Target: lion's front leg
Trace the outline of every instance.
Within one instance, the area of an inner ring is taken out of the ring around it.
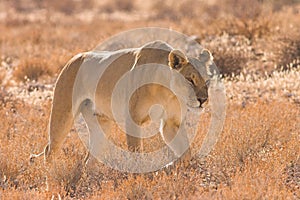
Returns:
[[[191,154],[189,142],[187,134],[185,130],[183,129],[179,129],[180,124],[178,120],[172,118],[164,121],[162,118],[160,131],[164,141],[174,153],[177,157],[181,159],[182,161],[187,162],[191,159]]]
[[[135,128],[133,127],[129,121],[128,117],[126,120],[126,125],[125,123],[126,129],[126,139],[128,150],[133,152],[137,152],[142,151],[142,142],[140,137],[141,131],[139,127]],[[136,125],[140,126],[140,124],[138,124]]]
[[[138,137],[135,137],[128,134],[126,134],[126,138],[128,149],[129,151],[136,152],[141,151],[142,146],[141,141],[142,140]]]

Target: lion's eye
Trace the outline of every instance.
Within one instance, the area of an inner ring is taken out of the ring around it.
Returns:
[[[196,86],[195,85],[195,83],[193,79],[188,80],[192,83],[192,85]]]
[[[192,73],[191,74],[189,79],[193,86],[196,86],[196,74]]]

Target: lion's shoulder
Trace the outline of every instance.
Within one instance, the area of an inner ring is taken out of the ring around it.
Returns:
[[[145,44],[141,47],[137,49],[135,53],[136,57],[136,66],[145,64],[150,63],[154,63],[166,65],[168,64],[168,56],[170,52],[173,48],[167,43],[159,40],[156,40]]]
[[[141,50],[146,49],[151,49],[156,50],[154,49],[160,50],[171,51],[173,48],[167,43],[163,41],[159,40],[154,40],[156,41],[152,41],[143,45],[141,48]]]

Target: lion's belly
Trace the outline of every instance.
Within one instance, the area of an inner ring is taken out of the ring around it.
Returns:
[[[145,84],[138,88],[134,88],[138,86],[136,86],[136,77],[131,78],[128,82],[122,83],[117,83],[120,85],[116,85],[120,76],[116,78],[110,79],[108,78],[103,78],[98,86],[97,90],[96,101],[96,107],[97,111],[105,115],[113,120],[117,118],[123,122],[127,121],[125,120],[129,113],[133,119],[136,123],[140,123],[149,117],[149,112],[152,106],[157,104],[161,106],[164,110],[168,118],[177,118],[180,116],[181,108],[179,101],[169,88],[169,83],[165,84],[165,87],[161,85],[157,84]],[[137,79],[144,79],[145,77],[137,77]],[[124,71],[124,75],[125,74],[128,69]],[[144,74],[146,76],[149,74]]]
[[[163,108],[164,112],[168,118],[176,118],[180,117],[181,106],[177,97],[173,94],[171,90],[167,88],[160,85],[154,84],[149,84],[141,87],[134,92],[131,96],[127,96],[128,102],[124,99],[128,91],[124,91],[120,98],[116,94],[111,95],[110,91],[106,91],[106,95],[104,95],[104,91],[97,91],[96,100],[96,111],[104,115],[113,120],[116,118],[124,120],[121,121],[125,122],[128,111],[134,121],[139,124],[149,117],[149,111],[153,105],[159,105]]]

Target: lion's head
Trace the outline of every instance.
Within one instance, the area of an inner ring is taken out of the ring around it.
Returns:
[[[184,53],[179,50],[173,50],[169,53],[168,60],[168,64],[172,70],[180,73],[185,79],[180,78],[179,76],[175,76],[171,84],[171,85],[177,94],[183,97],[185,96],[186,101],[188,106],[193,107],[201,107],[208,99],[208,88],[209,80],[206,75],[206,77],[202,76],[207,67],[212,63],[212,57],[211,53],[207,50],[203,50],[198,57],[188,57],[184,55]]]
[[[187,56],[181,51],[172,47],[164,41],[157,40],[152,42],[148,43],[143,46],[137,51],[136,58],[135,66],[152,63],[164,64],[169,66],[172,71],[173,71],[170,85],[173,92],[174,92],[184,100],[188,106],[193,108],[202,107],[204,103],[208,100],[208,90],[209,78],[208,74],[210,66],[213,64],[213,58],[211,54],[208,50],[204,49],[200,52],[198,56],[194,57]]]

